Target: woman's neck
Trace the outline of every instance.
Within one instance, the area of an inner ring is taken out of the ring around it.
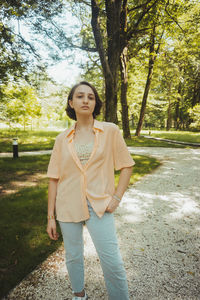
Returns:
[[[92,129],[94,124],[94,120],[93,116],[90,118],[77,118],[76,126],[76,130],[80,131],[85,130],[83,131],[87,130],[91,130]]]

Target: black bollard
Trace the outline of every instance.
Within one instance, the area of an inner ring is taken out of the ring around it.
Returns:
[[[13,158],[18,158],[18,143],[17,138],[13,138]]]

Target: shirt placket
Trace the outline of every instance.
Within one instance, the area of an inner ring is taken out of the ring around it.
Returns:
[[[73,139],[75,134],[75,129],[69,141],[69,145],[71,152],[73,158],[79,168],[81,172],[81,176],[83,176],[83,182],[82,180],[80,181],[84,183],[83,184],[82,190],[84,197],[83,196],[84,206],[88,214],[87,200],[86,202],[87,196],[86,192],[87,186],[87,181],[86,172],[91,161],[91,160],[95,153],[97,149],[98,144],[99,132],[98,130],[94,128],[95,136],[95,140],[93,149],[88,161],[87,162],[85,165],[82,165],[78,156],[76,152]]]

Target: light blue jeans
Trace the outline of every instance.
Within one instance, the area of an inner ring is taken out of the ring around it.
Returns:
[[[73,291],[77,293],[82,291],[84,288],[84,267],[83,244],[83,226],[85,223],[90,234],[99,257],[104,276],[106,286],[108,294],[109,300],[129,300],[128,288],[125,270],[123,264],[118,245],[114,221],[114,217],[112,213],[105,213],[102,218],[98,217],[88,202],[88,206],[90,215],[90,218],[84,222],[80,222],[76,223],[72,222],[59,222],[63,237],[66,256],[66,264],[67,268]]]

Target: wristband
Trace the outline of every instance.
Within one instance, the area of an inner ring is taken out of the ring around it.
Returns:
[[[115,199],[120,202],[121,200],[118,196],[114,194],[113,197]]]
[[[47,218],[48,220],[55,219],[55,216],[53,215],[48,215]]]

